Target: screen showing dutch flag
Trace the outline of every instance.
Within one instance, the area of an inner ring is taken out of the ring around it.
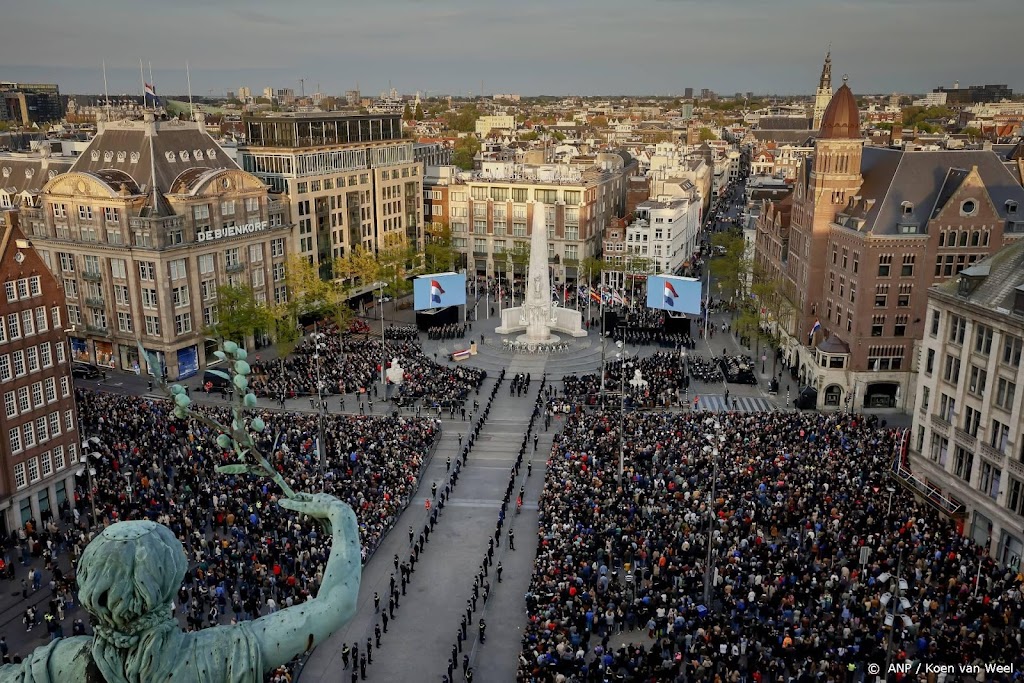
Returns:
[[[418,277],[413,281],[414,299],[414,306],[416,310],[426,310],[466,304],[466,278],[465,274],[447,273],[436,273]]]
[[[650,275],[647,282],[647,307],[694,315],[699,315],[701,311],[701,280],[674,276]]]

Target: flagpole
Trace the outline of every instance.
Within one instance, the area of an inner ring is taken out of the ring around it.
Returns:
[[[146,108],[148,101],[146,94],[145,87],[145,78],[143,65],[143,61],[140,57],[140,78],[142,85],[143,104],[143,108]]]
[[[705,314],[704,337],[707,342],[708,339],[708,331],[710,312],[709,299],[710,301],[710,266],[708,266],[706,291],[705,300]],[[710,350],[710,343],[709,348]]]
[[[108,93],[107,78],[105,66],[105,59],[102,63],[103,76],[104,88],[104,105],[107,115],[107,120],[111,119],[110,118],[109,114],[110,112],[109,95]]]
[[[190,62],[186,61],[186,69],[187,81],[188,93],[190,109],[190,118],[194,120],[194,110],[192,94],[190,78],[190,70],[189,63]]]

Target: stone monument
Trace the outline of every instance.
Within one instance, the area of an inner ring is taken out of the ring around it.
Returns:
[[[248,389],[246,351],[227,341],[217,356],[227,360],[231,375],[218,371],[238,389],[230,427],[189,409],[191,401],[180,385],[166,388],[174,403],[175,416],[194,418],[219,431],[218,446],[235,452],[239,463],[217,467],[218,471],[234,474],[252,474],[271,477],[285,494],[276,501],[281,507],[316,518],[334,538],[317,597],[251,621],[188,632],[182,631],[175,615],[174,602],[189,564],[183,547],[171,529],[147,520],[119,522],[108,526],[87,545],[76,570],[80,602],[90,616],[95,635],[58,638],[30,653],[21,663],[0,666],[0,683],[63,683],[70,680],[91,683],[144,683],[150,681],[217,683],[262,683],[265,674],[321,643],[350,620],[356,611],[361,575],[361,553],[357,520],[351,508],[331,495],[295,493],[255,447],[250,431],[263,432],[263,421],[257,417],[247,421],[244,409],[256,407],[256,397]],[[140,346],[140,352],[155,369],[161,365]]]
[[[586,336],[587,332],[582,328],[582,315],[579,311],[563,308],[552,303],[551,287],[549,274],[547,230],[545,220],[545,204],[536,201],[533,205],[533,216],[529,264],[523,305],[503,310],[501,316],[502,323],[495,331],[500,334],[509,334],[526,331],[518,337],[518,341],[541,346],[558,342],[559,338],[552,334],[552,330],[578,337]]]

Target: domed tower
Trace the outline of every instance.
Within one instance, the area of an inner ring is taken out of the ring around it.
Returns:
[[[856,195],[862,183],[861,166],[862,144],[859,125],[859,113],[856,101],[844,75],[843,85],[836,91],[822,117],[819,134],[816,144],[810,178],[810,190],[815,206],[815,226],[819,225],[817,218],[820,212],[822,218],[832,219],[836,211],[846,204],[847,198]]]
[[[831,81],[831,65],[830,46],[823,65],[822,72],[815,98],[812,129],[818,131],[824,114],[833,96]]]

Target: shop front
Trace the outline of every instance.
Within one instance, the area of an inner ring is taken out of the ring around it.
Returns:
[[[114,348],[112,343],[104,341],[97,340],[93,342],[94,345],[96,364],[102,367],[117,368],[117,360],[114,354]]]
[[[72,336],[69,337],[71,354],[72,360],[77,362],[92,363],[93,359],[89,349],[89,341],[85,339]]]
[[[196,345],[177,350],[176,354],[177,358],[177,381],[183,380],[198,374],[199,364],[198,349]]]

